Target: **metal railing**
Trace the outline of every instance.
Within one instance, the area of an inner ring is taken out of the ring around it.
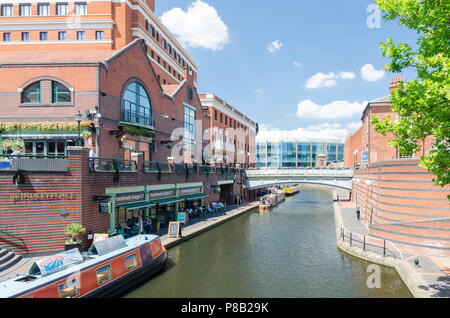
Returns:
[[[25,242],[22,238],[19,237],[9,233],[3,230],[0,230],[0,234],[4,234],[10,237],[20,241],[22,242],[23,248],[26,251],[28,251],[28,249]]]
[[[0,171],[32,171],[55,172],[61,172],[68,171],[68,157],[63,155],[29,155],[26,154],[22,155],[0,155]]]
[[[91,170],[97,172],[137,172],[137,165],[136,161],[127,159],[103,158],[100,157],[90,158]]]
[[[172,173],[173,171],[173,167],[171,163],[166,162],[148,161],[144,161],[143,164],[143,168],[144,172],[151,173]]]
[[[359,247],[365,251],[373,252],[381,255],[389,257],[393,257],[395,260],[399,260],[403,261],[403,255],[402,253],[395,244],[388,240],[376,238],[369,236],[364,235],[346,230],[341,224],[341,231],[340,236],[343,242],[347,242],[350,246],[354,246]]]
[[[150,115],[148,114],[136,112],[128,110],[123,110],[122,113],[122,118],[124,122],[134,123],[146,126],[153,127],[154,127],[154,121]]]
[[[293,169],[282,169],[274,168],[272,169],[269,168],[265,169],[254,169],[246,170],[247,176],[322,176],[345,177],[353,177],[353,170],[344,170],[322,169],[301,169],[297,168]]]

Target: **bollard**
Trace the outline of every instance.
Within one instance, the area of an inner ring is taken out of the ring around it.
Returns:
[[[366,239],[364,235],[363,240],[363,249],[365,252],[365,248],[366,244],[365,241]]]
[[[352,232],[350,232],[350,246],[352,246]]]
[[[386,240],[384,240],[383,252],[383,256],[386,256]]]

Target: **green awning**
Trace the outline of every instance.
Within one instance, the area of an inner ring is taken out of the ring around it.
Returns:
[[[130,210],[134,210],[142,208],[149,208],[154,206],[157,205],[153,203],[148,201],[137,201],[139,202],[135,202],[119,204],[116,206]]]
[[[206,198],[208,197],[208,195],[201,193],[195,193],[197,194],[193,194],[182,196],[180,196],[180,198],[185,199],[189,201],[194,200]]]
[[[184,201],[184,199],[176,196],[172,197],[169,197],[160,199],[156,199],[152,200],[152,203],[162,205],[166,205],[179,202]]]

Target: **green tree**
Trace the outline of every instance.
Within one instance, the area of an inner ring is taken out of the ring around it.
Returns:
[[[398,118],[394,119],[389,117],[381,121],[374,115],[371,122],[374,128],[380,134],[393,136],[389,141],[390,146],[397,148],[402,155],[409,155],[420,151],[425,138],[430,137],[434,140],[433,149],[425,156],[421,157],[420,165],[436,176],[433,180],[440,187],[450,183],[449,167],[450,163],[450,107],[449,103],[450,91],[449,61],[450,47],[450,0],[375,0],[383,13],[383,18],[388,21],[398,19],[399,24],[417,32],[418,37],[415,49],[407,43],[394,44],[393,38],[388,38],[386,43],[381,42],[382,56],[390,59],[390,63],[384,66],[385,70],[394,73],[398,73],[410,68],[418,74],[415,80],[401,82],[399,86],[391,95],[391,106],[393,111],[398,114]]]

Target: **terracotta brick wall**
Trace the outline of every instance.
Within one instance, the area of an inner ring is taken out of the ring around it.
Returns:
[[[450,207],[447,196],[450,192],[450,186],[442,188],[434,185],[432,181],[434,176],[419,166],[419,159],[397,159],[383,161],[372,164],[365,170],[355,171],[353,187],[353,198],[361,208],[361,214],[369,227],[370,234],[377,237],[390,240],[400,246],[402,250],[408,253],[423,253],[433,255],[441,255],[450,256]]]

